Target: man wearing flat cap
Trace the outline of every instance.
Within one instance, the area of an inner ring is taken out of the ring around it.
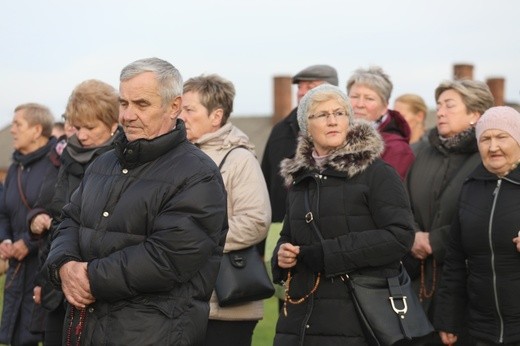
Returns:
[[[262,169],[267,185],[270,197],[272,212],[272,222],[282,222],[285,215],[285,204],[287,192],[282,179],[279,173],[279,164],[283,159],[293,157],[295,153],[299,128],[297,120],[297,106],[283,119],[274,126],[271,132],[266,145],[261,165]],[[338,77],[336,69],[328,65],[312,65],[302,70],[292,77],[292,83],[298,85],[297,97],[298,103],[305,94],[310,90],[322,84],[327,83],[338,86]]]

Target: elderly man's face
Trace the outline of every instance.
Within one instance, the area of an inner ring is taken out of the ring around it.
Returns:
[[[157,81],[153,72],[145,72],[120,83],[120,106],[119,119],[128,140],[133,141],[140,139],[152,139],[162,135],[172,130],[177,115],[181,106],[181,96],[177,97],[167,105],[162,105],[162,101]]]

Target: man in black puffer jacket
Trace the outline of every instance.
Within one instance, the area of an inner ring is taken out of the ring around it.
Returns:
[[[120,78],[120,121],[124,131],[114,140],[115,149],[102,155],[89,166],[79,187],[63,210],[64,219],[53,242],[46,265],[51,280],[62,288],[69,305],[64,330],[64,344],[177,345],[198,345],[203,341],[209,312],[208,302],[217,276],[227,229],[226,192],[218,169],[212,160],[187,140],[184,123],[177,117],[181,109],[182,79],[178,71],[168,62],[155,58],[139,60],[128,65],[122,70]]]

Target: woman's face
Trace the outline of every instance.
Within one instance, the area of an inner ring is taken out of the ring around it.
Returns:
[[[189,141],[193,142],[197,140],[202,136],[207,133],[213,132],[220,128],[220,124],[222,117],[222,109],[216,109],[209,114],[207,108],[201,104],[198,92],[185,92],[182,97],[182,111],[179,116],[185,123],[187,133],[187,137]]]
[[[482,161],[486,169],[493,173],[501,176],[506,174],[520,159],[520,145],[508,132],[496,129],[490,129],[483,132],[480,137],[478,143],[479,150]]]
[[[346,138],[349,127],[349,118],[346,110],[337,100],[329,100],[318,104],[312,109],[312,113],[308,119],[308,133],[312,138],[316,152],[321,156],[327,155],[333,150],[341,146],[346,142]]]
[[[382,116],[387,113],[388,107],[387,103],[379,96],[377,92],[365,85],[361,85],[356,83],[351,86],[349,93],[349,97],[354,111],[354,117],[364,119],[368,121],[376,121]]]
[[[36,141],[41,135],[42,128],[40,125],[36,125],[30,126],[25,117],[25,110],[21,109],[14,114],[10,130],[10,132],[13,137],[13,146],[15,150],[17,150],[23,154],[27,154],[37,149],[36,145]]]
[[[76,135],[81,145],[85,148],[90,148],[97,147],[101,146],[109,140],[117,128],[117,124],[113,124],[111,129],[99,119],[96,119],[91,122],[73,125],[76,130]]]
[[[479,112],[473,112],[469,113],[466,106],[463,101],[462,96],[456,91],[452,89],[448,89],[441,93],[437,101],[437,129],[440,136],[447,138],[452,137],[464,131],[477,122],[480,116]]]

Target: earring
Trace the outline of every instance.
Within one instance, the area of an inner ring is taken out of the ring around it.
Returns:
[[[474,120],[473,122],[472,120],[469,124],[472,126],[476,125],[475,124]]]

